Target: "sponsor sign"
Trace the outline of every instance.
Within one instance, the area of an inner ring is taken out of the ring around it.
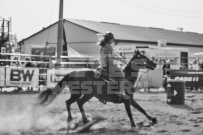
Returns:
[[[203,70],[198,70],[200,71],[194,70],[172,70],[170,71],[171,77],[171,79],[180,80],[186,81],[185,82],[185,86],[188,87],[202,87],[203,85]]]
[[[35,68],[6,68],[6,85],[9,86],[23,86],[21,87],[25,86],[38,87],[39,83],[39,69]]]
[[[73,69],[48,69],[47,72],[47,85],[50,89],[51,88],[55,87],[60,80],[67,74],[73,71]]]
[[[1,87],[4,86],[5,80],[5,68],[1,68],[0,66],[0,85]]]
[[[61,68],[59,69],[48,69],[47,72],[47,86],[50,88],[55,88],[53,87],[57,86],[57,84],[65,75],[70,73],[74,71],[79,71],[86,70],[84,71],[88,70],[92,70],[93,69],[81,68]]]
[[[128,52],[135,52],[133,51],[137,48],[136,47],[135,45],[129,45],[125,46],[116,46],[115,49],[116,52],[123,52],[121,53]]]

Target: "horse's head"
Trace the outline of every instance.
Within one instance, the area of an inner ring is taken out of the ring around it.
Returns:
[[[140,52],[138,51],[140,50],[136,50],[134,53],[134,55],[130,62],[131,62],[131,64],[135,65],[140,69],[144,69],[145,68],[150,70],[154,70],[156,67],[156,63],[155,63],[151,60],[145,56],[145,55]]]
[[[137,50],[135,51],[133,56],[124,70],[125,74],[127,78],[132,80],[132,81],[137,79],[138,73],[140,68],[141,69],[145,69],[154,70],[156,68],[156,64],[151,60],[148,58],[143,54]]]

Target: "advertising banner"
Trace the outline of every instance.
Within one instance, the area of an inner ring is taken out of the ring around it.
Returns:
[[[64,69],[62,68],[60,69],[48,69],[47,72],[47,85],[50,89],[51,88],[55,87],[60,80],[67,74],[73,71],[79,71],[83,69],[74,69],[68,68],[70,69],[64,68]]]
[[[180,80],[184,80],[185,82],[185,86],[188,87],[202,87],[203,85],[203,70],[172,70],[170,71],[171,79]]]
[[[126,53],[127,51],[127,53],[131,52],[132,53],[136,50],[136,46],[134,45],[126,45],[124,46],[117,46],[115,47],[115,51],[119,53]]]
[[[26,86],[34,87],[38,87],[39,85],[39,69],[35,68],[6,68],[6,85],[9,86],[17,86],[28,87]]]
[[[47,72],[47,87],[52,88],[54,88],[57,84],[65,75],[74,71],[92,70],[93,69],[83,68],[63,68],[59,69],[48,69]]]
[[[0,87],[4,86],[5,80],[5,68],[1,68],[0,66]]]

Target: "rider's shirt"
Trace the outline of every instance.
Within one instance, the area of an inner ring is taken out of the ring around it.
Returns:
[[[113,47],[109,44],[107,44],[107,45],[101,48],[100,51],[101,59],[100,57],[101,65],[101,66],[105,68],[105,67],[109,67],[110,64],[112,66],[116,64],[116,61],[120,61],[124,63],[126,63],[126,60],[120,56],[117,56],[119,55],[115,52]]]
[[[100,59],[102,68],[103,67],[108,67],[111,61],[112,63],[113,61],[113,51],[114,51],[111,45],[107,44],[106,46],[102,47],[101,46],[100,52],[101,58]]]

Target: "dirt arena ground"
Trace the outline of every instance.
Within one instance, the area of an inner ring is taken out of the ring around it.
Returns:
[[[116,135],[124,135],[122,134],[131,135],[155,135],[159,134],[164,135],[203,135],[203,93],[197,92],[195,93],[186,93],[185,98],[185,105],[170,105],[166,104],[166,93],[135,93],[135,98],[138,103],[148,112],[154,116],[158,119],[158,123],[156,125],[147,127],[148,126],[131,129],[130,127],[130,123],[128,118],[123,104],[116,104],[108,103],[105,105],[100,102],[94,98],[85,104],[85,109],[88,115],[91,115],[92,118],[100,116],[106,119],[96,124],[92,127],[90,131],[82,134],[87,135],[99,134]],[[21,95],[0,95],[0,135],[37,135],[39,134],[54,135],[58,134],[63,135],[67,134],[67,125],[66,121],[67,115],[65,104],[65,100],[69,97],[69,94],[62,93],[52,104],[46,107],[40,107],[33,105],[36,101],[37,94]],[[144,122],[142,123],[148,122],[144,115],[139,112],[133,108],[132,110],[134,119],[136,123]],[[79,119],[80,115],[76,102],[72,106],[72,114]]]

